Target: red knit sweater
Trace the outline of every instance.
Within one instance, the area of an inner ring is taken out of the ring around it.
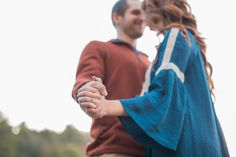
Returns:
[[[107,99],[119,99],[130,98],[140,94],[142,86],[144,80],[145,72],[149,63],[147,56],[142,53],[138,52],[131,46],[121,41],[117,40],[112,40],[108,42],[93,41],[88,44],[84,49],[81,55],[76,75],[76,81],[72,93],[73,98],[75,99],[77,91],[82,85],[91,79],[93,75],[97,76],[102,78],[103,82],[106,87],[108,94]],[[98,155],[106,153],[112,153],[125,154],[132,155],[138,157],[144,157],[144,148],[129,135],[127,133],[122,126],[122,125],[117,117],[104,117],[102,118],[93,120],[90,132],[91,136],[94,140],[88,145],[87,150],[87,155],[90,156]]]

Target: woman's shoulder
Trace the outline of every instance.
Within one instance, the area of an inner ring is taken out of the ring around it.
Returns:
[[[188,33],[182,31],[181,29],[175,27],[173,28],[172,28],[166,31],[162,44],[165,45],[173,45],[173,48],[179,48],[177,47],[182,48],[189,49],[191,47],[191,43],[190,39],[188,35]]]

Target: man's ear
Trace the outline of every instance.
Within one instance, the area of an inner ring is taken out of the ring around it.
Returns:
[[[117,13],[113,13],[112,17],[115,25],[119,25],[120,21],[122,17],[118,14]]]

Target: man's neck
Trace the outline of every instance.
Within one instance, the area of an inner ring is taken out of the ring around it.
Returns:
[[[117,39],[118,39],[127,43],[133,47],[136,47],[136,39],[131,38],[125,34],[121,33],[120,33],[118,34],[117,35]]]

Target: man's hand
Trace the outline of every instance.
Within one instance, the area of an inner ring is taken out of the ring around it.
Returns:
[[[103,97],[107,95],[107,92],[105,87],[102,83],[101,79],[97,77],[93,76],[93,80],[87,83],[80,88],[77,93],[77,101],[84,112],[88,114],[91,117],[95,118],[99,118],[103,115],[101,111],[101,107],[96,106],[94,102],[91,100],[101,100],[105,98]]]
[[[94,80],[88,82],[80,88],[77,92],[77,93],[83,90],[83,91],[85,90],[95,93],[98,91],[101,95],[106,96],[107,96],[107,92],[106,88],[103,84],[101,78],[99,78],[95,76],[94,75],[92,79]]]

